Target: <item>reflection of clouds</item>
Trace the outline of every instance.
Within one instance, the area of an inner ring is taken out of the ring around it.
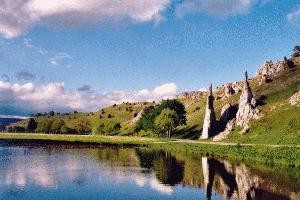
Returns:
[[[145,177],[140,175],[136,175],[134,178],[134,180],[137,186],[140,187],[144,187],[146,183],[146,178]]]
[[[72,184],[82,187],[86,187],[86,184],[91,185],[98,184],[99,186],[103,185],[110,185],[118,187],[126,187],[130,185],[134,185],[143,190],[151,190],[154,192],[164,195],[171,195],[173,192],[173,188],[160,183],[155,174],[144,170],[137,166],[124,166],[118,163],[113,164],[109,161],[104,160],[100,162],[86,155],[89,155],[89,151],[53,150],[18,148],[10,148],[8,153],[6,149],[0,149],[0,154],[5,151],[5,153],[0,158],[0,164],[2,159],[9,160],[5,165],[0,165],[0,190],[5,187],[14,188],[22,188],[27,189],[33,186],[44,188],[54,189],[60,188],[66,183],[68,187]]]
[[[156,177],[153,177],[150,182],[150,184],[151,188],[163,194],[171,195],[173,192],[173,190],[171,186],[168,186],[163,184],[158,181]]]

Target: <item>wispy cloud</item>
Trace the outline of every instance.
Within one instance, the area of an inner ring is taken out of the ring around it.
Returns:
[[[0,81],[0,106],[7,106],[21,110],[25,108],[31,111],[45,111],[49,110],[64,111],[74,110],[74,109],[82,111],[94,111],[102,107],[103,107],[124,102],[149,101],[158,101],[162,99],[171,98],[177,94],[177,86],[173,83],[168,83],[154,88],[153,90],[145,89],[135,92],[118,91],[108,92],[102,92],[89,90],[73,91],[66,89],[64,83],[49,83],[45,85],[36,86],[34,83],[18,84],[14,84],[7,82]],[[88,89],[87,87],[83,89]]]
[[[287,15],[287,19],[289,23],[294,24],[300,24],[300,8],[297,9],[291,12]]]
[[[32,39],[28,38],[24,38],[23,41],[23,43],[26,47],[31,48],[35,46],[32,44]]]
[[[189,13],[193,13],[200,12],[206,13],[210,15],[228,16],[233,15],[238,15],[248,13],[252,7],[254,5],[259,2],[264,4],[268,1],[264,0],[185,0],[180,4],[178,4],[176,8],[176,12],[177,16],[183,16]]]
[[[52,58],[51,56],[49,59],[50,64],[58,66],[56,65],[60,65],[60,61],[64,60],[65,59],[71,59],[71,56],[69,54],[65,53],[57,53],[59,54],[55,54]]]

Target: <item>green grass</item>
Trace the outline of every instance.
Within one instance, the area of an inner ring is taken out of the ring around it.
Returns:
[[[182,152],[197,155],[207,155],[225,158],[233,160],[238,160],[250,162],[254,162],[293,167],[300,167],[300,147],[268,147],[260,145],[256,146],[250,146],[232,145],[228,146],[220,145],[197,143],[191,141],[181,140],[171,140],[156,138],[133,137],[115,136],[75,135],[59,135],[20,133],[16,134],[8,133],[0,133],[0,140],[15,140],[23,142],[30,141],[40,141],[65,142],[71,142],[82,143],[119,145],[124,146],[128,145],[132,146],[146,146],[153,149],[158,149],[173,152]]]

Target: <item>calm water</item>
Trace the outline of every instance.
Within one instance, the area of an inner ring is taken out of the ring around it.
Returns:
[[[298,169],[280,169],[263,166],[253,166],[240,163],[232,163],[225,160],[220,160],[204,157],[192,157],[187,155],[146,149],[101,147],[93,148],[77,148],[69,146],[42,146],[38,147],[28,146],[11,146],[0,143],[0,199],[56,199],[140,199],[249,199],[300,199],[300,175]]]

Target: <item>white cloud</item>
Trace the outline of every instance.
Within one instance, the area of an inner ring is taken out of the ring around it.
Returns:
[[[248,13],[253,5],[258,2],[263,3],[267,2],[263,0],[209,0],[185,0],[185,1],[177,6],[176,11],[176,12],[178,16],[182,16],[188,13],[193,12],[202,12],[206,13],[210,15],[219,15],[223,16],[236,15]]]
[[[172,0],[128,0],[124,1],[116,0],[55,0],[0,0],[0,32],[7,38],[17,37],[27,31],[36,24],[52,25],[62,27],[92,24],[107,23],[114,22],[131,21],[140,23],[150,21],[158,22],[162,17],[162,13],[171,1]]]
[[[32,83],[20,84],[14,84],[7,82],[0,81],[0,105],[12,107],[20,110],[39,111],[55,110],[60,111],[76,110],[83,111],[95,111],[102,107],[108,106],[124,102],[149,101],[158,101],[162,99],[171,98],[177,94],[177,88],[174,83],[170,83],[159,86],[152,90],[145,89],[138,92],[127,92],[123,91],[105,92],[100,92],[88,90],[89,91],[72,91],[66,89],[63,83],[49,83],[45,85],[37,86]],[[141,91],[148,91],[145,93]]]
[[[291,12],[287,15],[287,19],[289,23],[296,24],[300,24],[300,8],[298,8],[298,9],[292,12]]]

